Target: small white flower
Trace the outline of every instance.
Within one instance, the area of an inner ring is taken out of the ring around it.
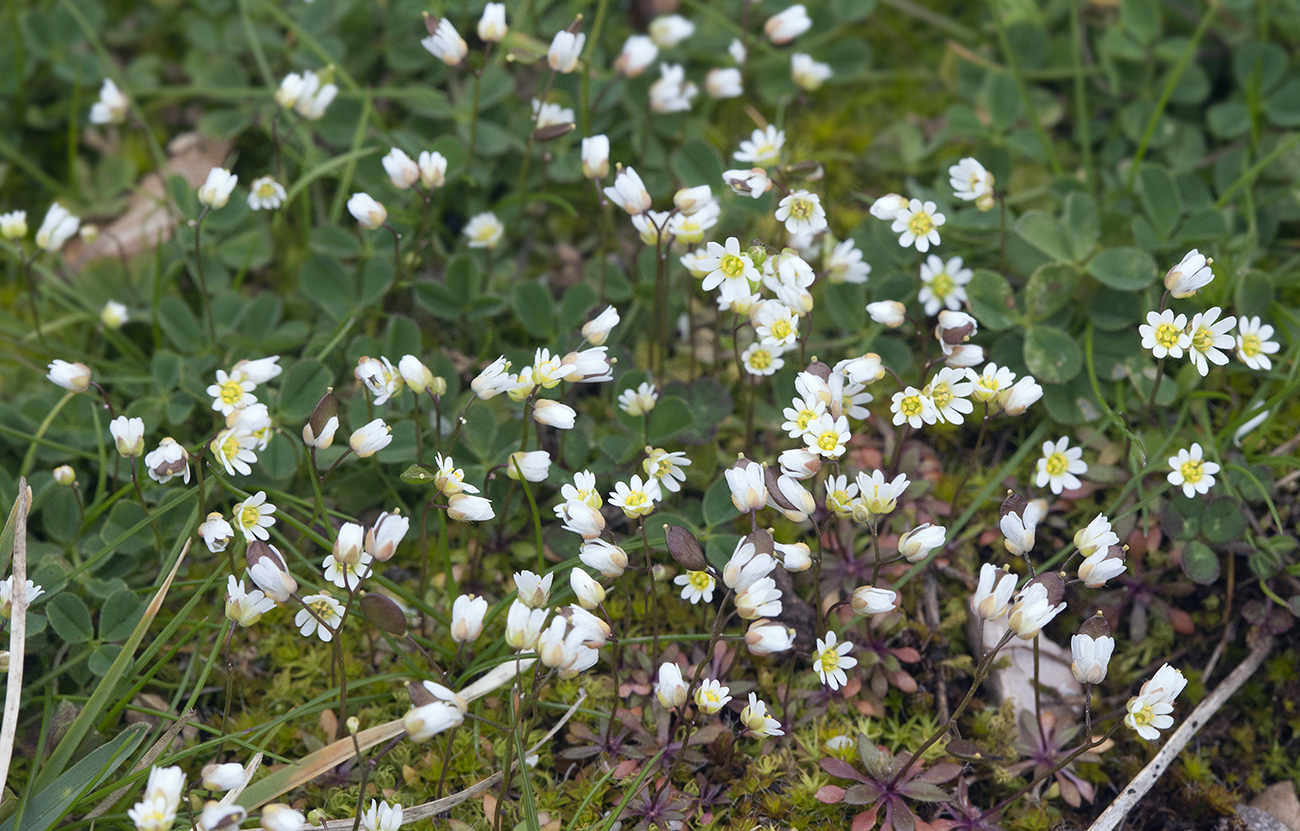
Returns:
[[[828,412],[819,416],[809,424],[802,437],[811,452],[815,452],[827,459],[837,459],[844,454],[851,436],[846,417],[833,418]]]
[[[652,201],[641,179],[634,169],[629,167],[625,167],[619,170],[612,187],[606,187],[603,192],[612,202],[624,210],[630,215],[635,216],[642,213],[650,208]]]
[[[1210,266],[1214,261],[1202,255],[1197,249],[1193,249],[1184,256],[1182,260],[1168,271],[1164,279],[1165,287],[1172,297],[1180,299],[1194,295],[1198,290],[1211,282],[1214,276]]]
[[[599,346],[605,344],[611,331],[620,321],[619,313],[613,306],[609,306],[594,318],[583,325],[581,329],[581,334],[585,340],[595,346]]]
[[[427,51],[450,66],[456,66],[463,61],[468,52],[468,45],[448,19],[441,18],[433,34],[421,40],[421,44]]]
[[[236,411],[257,403],[257,398],[252,394],[257,385],[238,373],[229,374],[223,370],[216,370],[216,383],[207,387],[206,393],[213,398],[212,409],[219,412],[224,416],[229,416]]]
[[[757,511],[766,505],[768,497],[763,465],[742,458],[724,471],[724,476],[728,484],[733,504],[742,514]]]
[[[364,385],[374,397],[373,403],[377,406],[385,404],[394,395],[400,392],[405,378],[386,357],[374,358],[362,356],[354,370],[354,377]]]
[[[485,7],[477,27],[479,38],[485,42],[496,43],[503,40],[508,30],[504,3],[488,2]]]
[[[1167,309],[1162,312],[1150,311],[1146,317],[1147,323],[1139,326],[1143,347],[1152,350],[1154,357],[1161,359],[1166,357],[1181,358],[1185,349],[1191,346],[1191,337],[1186,331],[1188,317],[1184,314],[1175,315],[1173,311]]]
[[[493,519],[495,515],[491,502],[485,498],[464,493],[460,493],[450,497],[448,501],[448,518],[458,521],[481,522]]]
[[[973,599],[973,603],[976,613],[986,620],[998,620],[1008,611],[1011,599],[1015,591],[1017,580],[1015,575],[1001,570],[989,563],[984,563],[981,567],[979,581]]]
[[[9,575],[4,581],[0,581],[0,617],[9,618],[12,614],[13,590],[13,575]],[[28,606],[38,597],[45,593],[43,588],[29,579],[23,584],[25,601]]]
[[[303,637],[309,637],[314,634],[323,642],[333,641],[334,634],[332,630],[337,629],[343,618],[344,607],[327,592],[302,597],[303,604],[308,608],[300,609],[295,616],[294,623]]]
[[[259,817],[259,823],[263,831],[302,831],[306,826],[306,817],[301,813],[282,803],[272,803],[262,808]]]
[[[1078,576],[1088,588],[1099,588],[1103,586],[1111,579],[1126,571],[1126,564],[1122,557],[1110,556],[1110,547],[1098,551],[1085,558],[1078,568]]]
[[[626,77],[636,77],[643,73],[658,57],[659,48],[652,38],[644,35],[634,34],[625,41],[619,56],[615,60],[613,65],[616,72]]]
[[[251,210],[270,210],[279,209],[287,195],[285,189],[272,176],[264,176],[254,180],[251,184],[248,199],[248,204]]]
[[[585,34],[580,33],[576,34],[563,29],[555,35],[548,50],[547,60],[550,68],[559,73],[564,74],[572,72],[576,67],[585,43]]]
[[[421,185],[429,191],[445,185],[448,161],[440,152],[422,151],[419,155],[417,163]]]
[[[1077,634],[1072,637],[1071,644],[1072,662],[1071,669],[1076,680],[1083,684],[1099,684],[1104,681],[1115,644],[1114,638],[1109,636],[1093,638],[1085,634]]]
[[[1131,698],[1126,707],[1128,713],[1123,720],[1145,740],[1157,740],[1161,730],[1167,729],[1173,725],[1173,718],[1169,715],[1173,710],[1173,703],[1187,683],[1182,673],[1166,664],[1140,689],[1139,695]]]
[[[1077,476],[1087,472],[1088,466],[1082,459],[1082,447],[1069,447],[1068,437],[1062,437],[1055,442],[1047,441],[1042,446],[1043,455],[1037,462],[1036,486],[1041,487],[1049,486],[1054,494],[1060,494],[1064,490],[1077,490],[1082,484]]]
[[[571,125],[575,120],[573,110],[551,102],[544,103],[533,98],[532,107],[533,118],[537,129],[561,125]]]
[[[767,714],[766,704],[757,698],[756,694],[752,692],[749,695],[749,703],[742,711],[740,719],[751,735],[757,738],[781,736],[785,733],[780,726],[780,721]]]
[[[1017,375],[1008,368],[989,363],[983,368],[982,372],[977,373],[971,368],[966,369],[966,377],[972,384],[971,396],[977,401],[987,403],[999,399],[1003,392],[1011,388]]]
[[[769,18],[764,25],[764,30],[770,41],[774,44],[779,45],[787,43],[809,29],[812,23],[803,4],[796,4]]]
[[[1186,497],[1191,498],[1198,494],[1206,494],[1215,482],[1214,474],[1220,470],[1220,464],[1204,459],[1200,443],[1194,443],[1190,448],[1180,449],[1176,455],[1167,459],[1172,471],[1167,476],[1169,483],[1177,487],[1181,487]]]
[[[1080,553],[1085,557],[1089,557],[1098,552],[1107,550],[1112,546],[1119,544],[1119,537],[1113,532],[1111,524],[1104,514],[1099,513],[1086,527],[1076,532],[1073,538],[1073,542]]]
[[[545,451],[522,451],[511,454],[506,467],[506,472],[509,478],[517,480],[522,476],[525,481],[532,482],[545,481],[548,475],[551,462],[549,453]]]
[[[661,705],[667,709],[673,709],[685,705],[688,699],[688,686],[683,678],[680,668],[675,663],[665,662],[659,667],[655,693]]]
[[[242,581],[236,579],[234,575],[228,575],[227,592],[224,609],[227,618],[243,627],[251,626],[265,614],[276,607],[276,602],[267,596],[259,589],[255,589],[250,592],[245,592]]]
[[[857,666],[857,660],[848,655],[854,645],[847,641],[837,643],[836,633],[828,631],[824,639],[817,639],[815,654],[814,667],[822,682],[832,690],[836,690],[848,683],[847,675],[844,670]]]
[[[365,533],[364,549],[367,554],[382,562],[391,559],[399,545],[404,539],[410,528],[410,520],[395,509],[394,511],[382,513],[375,521],[371,528]],[[466,486],[467,490],[475,490]]]
[[[387,210],[383,205],[367,194],[358,192],[353,194],[349,199],[347,203],[348,210],[363,228],[373,230],[383,226],[387,218]]]
[[[674,584],[682,587],[681,598],[694,605],[700,602],[711,603],[716,581],[711,573],[704,571],[690,571],[678,575],[673,579]]]
[[[450,633],[453,641],[457,643],[471,643],[477,639],[483,630],[483,619],[489,607],[486,599],[473,595],[459,595],[454,602],[451,616]]]
[[[1275,330],[1273,326],[1262,323],[1259,317],[1243,317],[1239,320],[1238,327],[1239,332],[1236,337],[1237,355],[1249,367],[1256,370],[1271,370],[1273,361],[1267,356],[1279,352],[1280,345],[1272,339]]]
[[[234,527],[243,533],[246,540],[250,542],[255,539],[266,540],[270,537],[267,529],[274,525],[276,505],[266,502],[266,495],[264,491],[260,491],[231,508]]]
[[[649,90],[650,106],[656,112],[663,113],[684,112],[690,109],[691,101],[698,92],[696,85],[686,79],[684,67],[679,64],[660,64],[660,78],[652,84]]]
[[[1034,547],[1036,527],[1043,514],[1036,501],[1027,504],[1020,513],[1010,512],[1001,517],[999,526],[1004,536],[1004,546],[1013,555],[1024,556]]]
[[[105,79],[100,90],[99,99],[92,107],[90,111],[90,121],[95,124],[119,124],[125,121],[130,102],[111,79]]]
[[[467,239],[470,248],[495,248],[503,238],[504,232],[504,226],[494,213],[489,211],[478,214],[471,218],[464,228],[463,232]]]
[[[124,416],[119,416],[110,422],[109,429],[110,433],[114,439],[116,447],[120,455],[130,458],[143,454],[144,440],[144,424],[141,418],[128,418]]]
[[[188,451],[171,437],[165,437],[156,449],[146,455],[144,460],[148,475],[160,484],[165,484],[177,476],[181,476],[185,484],[189,484],[190,476]]]
[[[338,554],[332,553],[325,558],[322,563],[325,579],[340,588],[350,591],[355,591],[362,581],[371,574],[372,570],[370,564],[374,558],[363,551],[358,550],[355,559],[349,560],[341,559]]]
[[[605,578],[616,578],[622,575],[628,564],[627,554],[621,547],[597,538],[586,540],[582,543],[579,554],[579,558],[583,563],[596,570]]]
[[[785,139],[785,133],[768,124],[767,128],[754,130],[750,140],[740,142],[739,149],[732,155],[735,160],[763,167],[768,167],[778,162]]]
[[[945,224],[944,214],[938,213],[934,202],[911,199],[905,207],[899,208],[893,218],[891,230],[900,234],[899,242],[900,246],[906,248],[914,245],[917,251],[924,253],[932,246],[937,246],[941,243],[938,228]]]
[[[201,204],[213,209],[219,209],[225,206],[238,180],[237,176],[223,168],[217,167],[210,170],[205,183],[198,189],[198,198]]]
[[[944,545],[946,530],[943,526],[936,526],[926,523],[912,529],[900,536],[898,547],[899,552],[909,563],[916,563],[925,559],[931,551]]]
[[[796,85],[807,92],[815,91],[833,74],[830,65],[816,61],[809,55],[802,53],[794,53],[791,57],[791,72],[792,78]]]
[[[748,294],[751,290],[751,284],[756,282],[762,277],[748,253],[742,252],[737,238],[729,236],[724,245],[711,241],[707,244],[707,255],[697,261],[697,267],[706,273],[700,287],[705,291],[720,289],[722,297],[729,300]]]
[[[705,679],[695,691],[694,700],[701,713],[711,715],[718,713],[732,698],[729,694],[729,687],[721,685],[717,679]]]
[[[652,20],[648,28],[650,36],[658,46],[665,49],[675,47],[694,33],[696,25],[681,15],[672,14],[659,16]]]
[[[89,387],[91,375],[89,367],[82,363],[70,363],[56,358],[48,366],[47,379],[66,390],[76,393],[83,392]]]
[[[361,458],[367,458],[390,444],[392,440],[391,429],[381,418],[377,418],[351,433],[349,445],[354,453]]]
[[[924,391],[932,401],[941,421],[953,424],[963,424],[965,416],[973,411],[974,405],[966,398],[972,394],[974,387],[962,371],[945,366],[938,371]]]
[[[1044,626],[1066,608],[1064,601],[1053,606],[1050,601],[1047,587],[1040,583],[1032,583],[1020,592],[1012,606],[1009,618],[1009,627],[1021,639],[1032,640]]]
[[[1043,388],[1030,376],[1026,375],[1020,378],[1015,384],[1001,392],[998,397],[998,402],[1006,414],[1014,416],[1022,414],[1031,405],[1040,399],[1043,394]]]
[[[875,200],[869,209],[869,213],[874,217],[881,220],[892,222],[899,212],[909,207],[909,199],[895,193],[889,193]]]
[[[236,763],[214,764],[205,765],[202,771],[201,787],[211,791],[222,792],[228,791],[243,784],[245,773],[243,765]]]
[[[234,529],[226,519],[218,512],[210,512],[203,523],[197,529],[205,544],[212,553],[219,553],[224,551],[233,537]]]
[[[394,187],[400,190],[407,190],[420,180],[420,169],[414,160],[399,148],[394,147],[380,160]]]
[[[617,482],[614,489],[609,495],[610,504],[622,509],[625,515],[630,519],[646,516],[654,510],[655,502],[661,498],[661,492],[658,480],[649,476],[644,482],[639,475],[633,475],[629,483]]]
[[[865,284],[872,270],[871,265],[863,261],[863,255],[851,238],[836,244],[829,255],[825,257],[823,264],[830,282],[841,284]],[[872,305],[880,304],[868,304],[869,313]]]
[[[35,236],[35,245],[48,252],[53,253],[58,251],[70,237],[76,233],[80,225],[80,219],[72,214],[56,202],[52,204]]]
[[[968,157],[962,159],[956,164],[949,167],[950,184],[956,197],[965,201],[978,202],[992,198],[994,178],[976,159]]]
[[[1218,307],[1213,307],[1204,312],[1195,314],[1190,321],[1190,340],[1187,350],[1189,358],[1202,376],[1208,375],[1209,368],[1208,364],[1225,365],[1229,360],[1222,350],[1231,349],[1236,343],[1235,338],[1229,333],[1237,324],[1236,318],[1232,316],[1218,320],[1222,310]]]
[[[0,236],[10,240],[17,240],[26,236],[28,229],[26,218],[26,212],[21,210],[0,214]]]
[[[402,824],[403,809],[400,804],[390,804],[385,801],[377,804],[375,800],[371,800],[370,806],[363,815],[361,819],[361,827],[368,831],[398,831]]]
[[[747,56],[747,51],[743,43],[740,39],[733,38],[728,47],[728,53],[736,64],[741,65],[745,63]]]
[[[891,411],[893,415],[893,424],[897,426],[907,423],[914,429],[920,429],[923,424],[935,424],[939,419],[939,413],[934,402],[930,397],[914,387],[908,385],[904,390],[893,394],[891,401]]]
[[[674,493],[679,492],[686,475],[682,468],[692,463],[682,451],[670,453],[660,448],[647,448],[647,457],[643,462],[643,470],[651,478],[655,479],[662,488]]]
[[[707,73],[705,83],[705,90],[710,97],[716,99],[726,99],[740,97],[743,93],[743,77],[740,70],[733,67],[727,68],[714,68]]]
[[[770,190],[772,185],[766,170],[760,167],[755,167],[748,169],[737,169],[724,171],[722,180],[738,195],[747,196],[757,199]],[[682,262],[685,266],[685,257]],[[688,264],[688,270],[692,270]]]
[[[599,179],[609,175],[609,155],[610,149],[609,138],[605,135],[602,134],[583,138],[581,145],[581,159],[584,178]]]
[[[746,372],[752,375],[769,376],[781,369],[784,365],[784,360],[778,350],[761,343],[756,342],[751,344],[741,355],[742,364]]]
[[[757,656],[767,655],[790,650],[794,645],[795,633],[793,629],[775,621],[762,619],[751,622],[746,632],[745,637],[746,644],[751,653]]]
[[[797,190],[782,198],[775,214],[776,221],[783,222],[789,234],[815,234],[827,228],[826,214],[817,195],[805,190]]]
[[[963,267],[963,258],[954,257],[945,262],[938,256],[930,255],[920,268],[920,276],[923,284],[917,297],[924,306],[927,315],[934,316],[943,308],[953,311],[959,310],[967,300],[966,286],[973,277],[973,270]]]
[[[635,389],[625,389],[618,397],[618,406],[627,414],[633,416],[641,416],[651,411],[657,402],[658,394],[654,385],[649,382],[643,382]]]

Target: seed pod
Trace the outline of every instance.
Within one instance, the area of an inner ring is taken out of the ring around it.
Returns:
[[[831,368],[823,362],[815,359],[809,363],[806,371],[816,376],[824,381],[829,381],[831,373]]]
[[[567,134],[575,129],[576,124],[572,122],[565,122],[567,123],[554,124],[536,129],[533,133],[534,140],[540,142],[548,142]]]
[[[423,19],[428,35],[432,37],[437,31],[441,21],[440,18],[432,16],[429,12],[425,11],[423,14]]]
[[[1053,572],[1046,572],[1030,580],[1026,587],[1036,583],[1042,584],[1047,590],[1049,604],[1053,606],[1060,604],[1064,598],[1065,590],[1065,583],[1060,574]]]
[[[1085,621],[1081,626],[1079,630],[1079,634],[1084,635],[1095,640],[1102,637],[1107,637],[1111,636],[1111,628],[1101,612],[1097,612],[1094,616]]]
[[[771,533],[763,529],[758,529],[745,536],[743,541],[753,544],[755,548],[756,554],[762,554],[775,555],[775,550],[774,540]]]
[[[705,571],[708,567],[708,563],[700,543],[692,533],[683,527],[672,525],[665,525],[665,537],[668,550],[678,564],[690,571]]]
[[[382,631],[398,637],[404,636],[407,631],[406,617],[403,611],[392,599],[378,593],[370,593],[363,596],[360,601],[360,606],[365,619]]]
[[[1002,504],[1000,510],[1000,518],[1012,514],[1019,516],[1023,515],[1024,510],[1028,504],[1028,500],[1012,491],[1008,490],[1007,495]]]
[[[780,479],[780,475],[774,467],[766,467],[764,472],[769,498],[783,511],[801,509],[788,500],[781,491],[779,484]]]
[[[309,419],[309,423],[315,436],[320,436],[331,418],[337,416],[338,408],[338,400],[331,387],[320,399],[314,409]]]

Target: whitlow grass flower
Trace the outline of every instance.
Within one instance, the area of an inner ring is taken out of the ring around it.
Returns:
[[[1150,311],[1146,317],[1147,323],[1139,326],[1143,347],[1151,350],[1156,359],[1168,357],[1178,358],[1182,357],[1184,350],[1190,347],[1191,337],[1186,331],[1188,317],[1184,314],[1175,315],[1173,311],[1167,309],[1162,312]]]
[[[842,519],[851,517],[853,504],[858,495],[858,486],[855,482],[851,482],[846,475],[830,476],[826,483],[826,508],[838,517]]]
[[[987,210],[992,207],[994,177],[975,158],[967,157],[948,168],[950,184],[955,196],[960,199],[977,203],[981,210]]]
[[[466,224],[463,231],[470,248],[495,248],[501,241],[504,235],[504,226],[493,212],[489,211],[475,215]]]
[[[1009,618],[1009,627],[1021,639],[1032,640],[1044,626],[1067,608],[1064,602],[1051,604],[1047,587],[1041,583],[1032,583],[1020,592],[1012,606]]]
[[[755,330],[764,345],[777,349],[785,350],[793,347],[797,343],[799,319],[790,307],[778,301],[768,301],[759,306],[754,316]]]
[[[1037,502],[1029,502],[1019,513],[1009,512],[1000,518],[1000,528],[1004,536],[1004,546],[1012,555],[1025,556],[1034,547],[1036,527],[1043,516]]]
[[[92,124],[119,124],[125,121],[130,102],[113,81],[106,78],[103,82],[99,94],[99,99],[91,108],[89,116]]]
[[[410,188],[420,180],[420,173],[419,168],[415,161],[401,149],[394,147],[381,159],[381,163],[390,180],[394,187],[400,190],[405,190]]]
[[[1198,290],[1211,282],[1214,276],[1210,266],[1214,261],[1204,256],[1195,248],[1184,255],[1182,260],[1168,271],[1164,279],[1164,286],[1172,297],[1180,299],[1194,295]]]
[[[491,503],[488,499],[466,493],[460,493],[449,498],[447,513],[450,519],[458,521],[479,522],[488,521],[494,518],[495,514]]]
[[[128,810],[128,816],[138,831],[170,831],[175,821],[182,794],[185,789],[185,778],[180,766],[162,768],[152,767],[142,800]]]
[[[90,386],[91,371],[89,367],[82,363],[71,363],[60,359],[56,359],[48,365],[47,379],[64,389],[75,393],[84,392]]]
[[[341,559],[333,553],[327,556],[322,562],[325,579],[340,588],[353,591],[360,585],[361,581],[370,575],[372,570],[370,564],[373,560],[372,556],[361,550],[353,561]]]
[[[1201,444],[1193,443],[1190,448],[1180,449],[1177,454],[1167,459],[1171,470],[1167,477],[1169,482],[1176,487],[1181,487],[1186,497],[1191,498],[1198,494],[1206,494],[1215,483],[1214,474],[1220,470],[1220,464],[1204,459]]]
[[[450,66],[456,66],[465,58],[468,52],[468,45],[448,19],[444,18],[438,20],[431,34],[427,37],[421,40],[421,45],[431,54]]]
[[[12,608],[14,579],[12,574],[0,583],[0,617],[7,618],[12,617]],[[29,607],[36,598],[45,593],[43,588],[29,579],[23,584],[25,600]]]
[[[387,801],[377,803],[372,799],[369,807],[361,817],[361,827],[367,831],[398,831],[402,824],[403,810],[401,805],[396,803],[390,805]]]
[[[989,563],[984,563],[981,567],[978,584],[973,597],[973,604],[977,614],[987,620],[998,620],[1008,611],[1011,599],[1015,591],[1017,580],[1015,575],[1004,571]]]
[[[1262,323],[1258,316],[1247,318],[1243,316],[1238,323],[1238,333],[1236,340],[1238,358],[1249,367],[1256,370],[1270,370],[1273,362],[1268,356],[1279,351],[1280,345],[1272,339],[1275,327]]]
[[[305,608],[299,610],[295,616],[294,623],[303,637],[310,637],[314,634],[322,641],[327,643],[333,640],[335,631],[343,620],[344,607],[327,592],[302,597]]]
[[[938,230],[945,222],[945,216],[937,211],[935,202],[910,199],[906,207],[900,208],[894,216],[891,229],[895,233],[900,234],[899,245],[904,248],[913,246],[921,253],[927,252],[931,246],[938,246],[941,242]]]
[[[936,526],[925,523],[902,534],[899,539],[898,546],[899,553],[910,563],[916,563],[925,559],[931,551],[943,545],[945,541],[946,529],[942,526]]]
[[[576,68],[585,44],[585,34],[562,30],[554,36],[549,48],[547,58],[548,64],[556,73],[565,74],[570,73]]]
[[[644,482],[639,475],[633,475],[629,482],[617,482],[614,489],[609,495],[609,503],[620,508],[629,519],[643,517],[653,512],[655,503],[662,496],[658,481],[650,476]]]
[[[615,178],[613,186],[604,188],[604,194],[615,204],[624,210],[630,215],[635,216],[642,213],[650,208],[652,201],[640,177],[633,168],[625,167],[620,169]]]
[[[740,718],[742,723],[747,729],[750,735],[757,738],[783,736],[784,732],[781,728],[778,720],[767,714],[766,703],[758,699],[755,693],[751,692],[749,696],[749,703],[742,711]]]
[[[1008,368],[989,362],[979,374],[969,367],[965,371],[967,379],[972,384],[971,395],[973,399],[982,403],[996,401],[1003,392],[1011,388],[1015,381],[1017,375]]]
[[[1114,637],[1104,636],[1094,638],[1086,634],[1081,633],[1073,636],[1071,642],[1072,663],[1071,667],[1073,675],[1079,683],[1096,685],[1105,680],[1109,662],[1112,656],[1115,644]]]
[[[721,685],[717,679],[705,679],[695,691],[694,698],[696,705],[703,714],[710,715],[717,714],[733,698],[729,694],[729,687]]]
[[[352,433],[349,440],[349,445],[354,454],[361,458],[367,458],[392,443],[391,427],[380,418],[376,418]]]
[[[859,494],[859,498],[871,514],[879,516],[892,512],[897,506],[897,500],[908,488],[910,482],[905,474],[899,473],[891,480],[887,481],[883,471],[875,470],[869,474],[865,471],[860,471],[855,479]]]
[[[271,176],[263,176],[251,182],[249,195],[247,200],[249,208],[255,211],[262,210],[272,210],[280,208],[287,195],[284,187]]]
[[[1080,565],[1077,572],[1079,578],[1088,588],[1099,588],[1103,586],[1111,579],[1123,573],[1127,567],[1122,556],[1112,556],[1112,552],[1118,552],[1123,550],[1117,546],[1099,550],[1086,557]]]
[[[812,23],[803,4],[796,4],[769,18],[764,25],[764,32],[772,43],[776,45],[781,45],[789,42],[809,29]]]
[[[847,444],[851,437],[847,418],[843,416],[834,419],[829,413],[824,413],[811,422],[803,434],[803,438],[810,451],[817,453],[827,459],[837,459],[842,456],[847,448]]]
[[[815,652],[814,667],[822,682],[832,690],[837,690],[847,684],[847,675],[844,670],[857,666],[857,660],[848,654],[852,650],[853,644],[847,641],[837,642],[836,632],[828,631],[824,639],[817,639]]]
[[[238,180],[238,176],[223,168],[216,167],[210,170],[205,182],[198,190],[197,196],[201,204],[212,209],[219,209],[225,206]]]
[[[404,382],[403,376],[386,357],[374,358],[362,356],[354,370],[354,377],[366,387],[374,397],[373,403],[377,406],[384,404],[402,389]]]
[[[387,211],[384,205],[365,193],[359,192],[353,194],[346,203],[349,211],[361,227],[372,230],[383,226],[387,218]]]
[[[791,57],[791,77],[795,84],[803,90],[810,93],[816,91],[833,73],[831,68],[828,64],[816,61],[810,55],[803,53],[794,53]]]
[[[144,457],[146,471],[151,478],[160,484],[166,484],[174,477],[181,476],[184,483],[188,485],[190,478],[189,457],[187,449],[170,437],[164,437],[156,448]]]
[[[497,43],[503,40],[508,30],[504,3],[488,2],[477,25],[477,32],[481,40],[488,43]]]
[[[921,287],[918,293],[918,299],[923,305],[928,316],[935,316],[944,308],[952,311],[959,310],[968,299],[965,287],[973,277],[973,270],[963,267],[963,257],[954,257],[946,261],[935,255],[930,255],[921,266],[920,271]]]
[[[274,525],[276,506],[266,501],[266,494],[262,490],[232,507],[233,526],[242,533],[247,541],[255,539],[267,540],[269,536],[267,529]]]
[[[1141,688],[1138,695],[1129,700],[1126,707],[1127,713],[1123,722],[1136,731],[1141,738],[1148,741],[1158,739],[1161,731],[1173,726],[1173,703],[1186,685],[1186,680],[1181,672],[1165,664]]]
[[[655,691],[656,697],[662,706],[667,709],[674,709],[685,705],[688,699],[688,686],[683,677],[680,669],[675,663],[665,662],[659,667]]]
[[[445,184],[447,167],[448,163],[446,157],[439,152],[422,151],[418,157],[417,165],[419,170],[421,185],[428,190],[432,190]]]
[[[1073,542],[1078,550],[1084,557],[1088,557],[1100,551],[1107,550],[1112,546],[1119,544],[1119,537],[1113,532],[1111,524],[1104,514],[1099,513],[1086,527],[1076,532],[1073,538]]]
[[[647,458],[643,462],[643,469],[648,476],[657,481],[662,488],[674,493],[679,492],[686,476],[683,468],[691,464],[691,460],[687,458],[685,452],[680,451],[671,453],[661,448],[646,447]]]
[[[941,421],[953,424],[963,424],[965,416],[973,412],[974,406],[967,398],[974,391],[974,386],[961,370],[945,367],[939,370],[923,391],[930,397]]]
[[[784,365],[784,360],[781,356],[781,352],[762,343],[756,342],[751,344],[741,355],[742,364],[746,372],[752,375],[763,376],[769,376],[780,370]]]
[[[792,405],[783,410],[783,414],[786,420],[781,426],[788,434],[790,438],[798,439],[808,434],[811,424],[827,412],[826,403],[815,397],[806,395],[792,399]]]
[[[26,219],[26,212],[20,210],[0,214],[0,236],[9,240],[18,240],[24,238],[28,231]]]
[[[708,603],[712,602],[716,580],[710,572],[702,571],[690,571],[678,575],[673,579],[674,584],[682,587],[681,598],[689,602],[693,605],[703,602]]]
[[[894,393],[891,399],[891,412],[893,416],[893,425],[898,426],[907,423],[914,429],[920,429],[923,424],[935,424],[939,418],[939,413],[933,400],[927,395],[913,386],[908,386],[902,391]]]
[[[836,244],[830,253],[824,258],[823,265],[828,279],[831,283],[842,284],[865,284],[872,270],[870,264],[863,261],[863,255],[851,238]]]
[[[142,418],[129,418],[125,416],[119,416],[110,422],[109,431],[115,442],[116,449],[122,457],[133,458],[143,453],[145,428]]]
[[[511,454],[507,462],[506,471],[508,477],[517,480],[522,476],[525,481],[532,482],[544,482],[548,475],[551,462],[548,451],[538,451],[521,451]]]
[[[1044,442],[1042,449],[1043,455],[1037,462],[1036,486],[1041,487],[1048,486],[1054,494],[1060,494],[1064,489],[1073,490],[1078,489],[1082,484],[1078,476],[1087,472],[1088,466],[1082,459],[1082,447],[1070,447],[1068,437],[1062,437],[1054,442],[1050,441]]]
[[[242,627],[250,626],[260,620],[262,616],[276,607],[276,602],[267,596],[258,588],[246,593],[242,582],[233,575],[228,575],[227,594],[224,606],[224,611],[227,618]]]
[[[712,98],[717,100],[735,98],[739,97],[744,94],[743,83],[743,76],[740,69],[733,67],[711,69],[706,75],[705,84],[706,93]]]
[[[777,221],[784,223],[788,233],[794,235],[819,233],[827,228],[826,214],[817,195],[805,190],[797,190],[782,198],[775,214]]]
[[[771,189],[772,185],[771,180],[766,170],[761,167],[754,167],[747,169],[735,169],[724,171],[722,178],[735,194],[757,199]]]
[[[1221,366],[1227,364],[1229,359],[1223,350],[1230,350],[1237,342],[1230,333],[1238,321],[1234,316],[1218,319],[1222,311],[1220,307],[1212,307],[1204,312],[1195,314],[1190,321],[1190,341],[1187,348],[1188,357],[1202,377],[1208,375],[1210,363]]]
[[[80,219],[72,214],[56,202],[49,208],[35,236],[35,242],[37,246],[49,253],[55,253],[75,234],[80,226]]]
[[[764,128],[754,130],[750,140],[742,140],[739,144],[739,149],[733,154],[733,158],[737,161],[763,167],[769,167],[779,161],[780,153],[785,141],[785,133],[773,126],[769,125]]]
[[[697,268],[706,272],[701,287],[705,292],[720,288],[722,297],[730,302],[733,298],[750,293],[751,285],[761,280],[761,274],[755,266],[749,254],[741,250],[738,239],[730,236],[723,245],[712,241],[706,245],[707,255],[696,262]]]

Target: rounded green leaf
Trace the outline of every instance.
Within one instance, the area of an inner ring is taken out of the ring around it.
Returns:
[[[1181,564],[1184,572],[1193,582],[1203,585],[1209,585],[1217,580],[1220,570],[1218,555],[1207,545],[1199,541],[1194,540],[1189,542],[1183,550],[1181,558]]]
[[[1074,291],[1078,281],[1078,273],[1075,267],[1067,264],[1049,263],[1038,268],[1031,276],[1023,292],[1025,311],[1032,318],[1038,320],[1046,318],[1072,301]]]
[[[1232,498],[1220,497],[1209,504],[1205,510],[1202,522],[1202,532],[1207,540],[1213,543],[1224,543],[1240,540],[1245,527],[1245,518],[1242,510]]]
[[[324,364],[313,360],[305,360],[297,363],[285,373],[281,386],[282,392],[279,404],[280,414],[285,422],[300,422],[308,418],[333,381],[333,375]]]
[[[1011,327],[1014,323],[1015,305],[1012,290],[1007,280],[1001,274],[985,269],[978,269],[966,287],[972,311],[977,320],[986,328],[993,331],[1000,331]]]
[[[62,593],[52,598],[46,605],[46,615],[50,625],[62,640],[69,644],[85,643],[93,638],[94,632],[90,614],[84,602],[78,596]]]
[[[99,625],[99,639],[106,641],[125,640],[131,633],[142,615],[143,603],[131,590],[124,588],[116,591],[106,599],[100,612]]]
[[[1073,378],[1082,370],[1083,360],[1082,352],[1074,337],[1060,329],[1049,326],[1035,326],[1028,330],[1023,347],[1024,362],[1033,376],[1041,382],[1063,384]]]
[[[1154,258],[1148,253],[1140,249],[1128,247],[1119,247],[1105,250],[1097,254],[1088,264],[1087,269],[1089,274],[1105,285],[1117,289],[1127,291],[1135,291],[1148,287],[1157,277],[1157,268]]]

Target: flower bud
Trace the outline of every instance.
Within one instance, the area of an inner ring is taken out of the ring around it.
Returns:
[[[570,583],[579,603],[584,609],[593,610],[599,607],[605,599],[606,592],[602,585],[593,578],[584,570],[580,568],[575,568],[570,571]]]
[[[665,662],[659,667],[657,683],[655,689],[656,696],[661,704],[667,709],[673,709],[685,705],[688,699],[688,687],[684,680],[680,669],[676,664]]]
[[[54,481],[60,485],[69,486],[76,484],[76,474],[72,467],[68,465],[62,465],[54,469],[53,474]]]
[[[896,593],[890,590],[876,588],[870,585],[863,585],[854,590],[851,600],[851,606],[855,614],[862,616],[885,613],[891,611],[896,605]]]
[[[225,792],[233,789],[243,784],[245,773],[243,765],[236,763],[214,764],[206,765],[202,770],[202,787],[211,791]]]

